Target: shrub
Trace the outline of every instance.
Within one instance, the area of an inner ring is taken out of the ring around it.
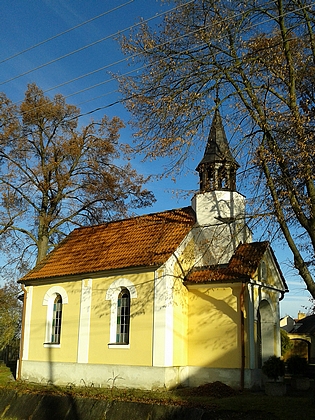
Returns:
[[[281,358],[274,355],[274,356],[269,357],[264,363],[262,367],[262,368],[263,373],[270,379],[274,379],[272,380],[277,381],[279,377],[284,376],[285,372],[285,366],[284,362]]]
[[[295,355],[288,358],[287,363],[288,372],[293,375],[305,375],[307,371],[308,364],[306,359],[298,355]]]

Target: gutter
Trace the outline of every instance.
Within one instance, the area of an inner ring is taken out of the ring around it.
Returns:
[[[20,349],[19,362],[17,376],[16,380],[20,380],[21,378],[22,363],[23,357],[24,341],[25,321],[26,306],[27,298],[27,291],[24,284],[22,283],[21,282],[21,287],[24,293],[23,300],[22,322],[21,330]]]

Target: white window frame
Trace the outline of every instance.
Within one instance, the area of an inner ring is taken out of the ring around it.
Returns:
[[[62,305],[68,304],[68,297],[67,293],[63,287],[59,286],[53,286],[46,292],[43,301],[42,305],[47,306],[46,319],[45,336],[44,347],[49,347],[60,348],[60,343],[51,343],[52,327],[53,313],[54,301],[57,295],[60,295],[62,299]],[[62,332],[62,327],[61,330]]]
[[[123,289],[128,289],[130,296],[130,311],[132,304],[132,299],[137,298],[137,293],[135,285],[128,279],[124,278],[120,278],[112,283],[107,291],[106,296],[106,300],[111,301],[110,322],[110,341],[107,348],[122,348],[126,349],[130,348],[130,331],[131,321],[129,324],[129,344],[120,344],[116,342],[117,324],[117,307],[118,297],[120,293]]]

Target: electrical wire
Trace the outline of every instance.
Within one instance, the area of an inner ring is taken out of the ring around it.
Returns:
[[[17,57],[49,42],[58,38],[59,37],[71,32],[74,30],[79,28],[100,18],[127,5],[133,2],[134,2],[134,0],[130,0],[125,3],[121,5],[115,7],[98,15],[79,24],[55,35],[40,42],[21,51],[4,59],[0,61],[0,64],[4,63]]]
[[[123,63],[129,59],[133,59],[141,55],[141,53],[137,53],[102,67],[89,72],[53,87],[45,90],[45,93],[52,90],[83,78],[109,68],[115,65]],[[107,38],[113,37],[120,33],[130,30],[139,25],[161,16],[172,11],[176,10],[180,7],[185,6],[190,3],[191,3],[195,0],[191,0],[181,5],[153,16],[147,19],[108,36]],[[114,78],[106,80],[71,93],[71,94],[64,96],[67,98],[80,94],[115,80]],[[201,29],[194,30],[160,44],[157,45],[152,49],[161,47],[169,43],[181,40],[189,35],[192,35],[204,28],[199,28]],[[103,107],[99,107],[94,110],[86,112],[89,114],[112,106],[116,104],[124,102],[127,99],[121,99]],[[150,66],[146,64],[121,75],[122,77],[140,71]],[[176,55],[192,53],[195,47],[193,47],[184,51],[181,51],[171,56],[173,59]],[[274,18],[269,18],[264,21],[257,23],[253,27],[266,24],[276,19]],[[228,19],[234,19],[244,14],[246,12],[237,13]],[[304,9],[302,7],[286,13],[287,14],[295,12]],[[89,48],[86,46],[74,51],[68,54],[73,54],[83,48]],[[205,43],[198,44],[198,48],[208,45]],[[225,63],[227,65],[232,63],[233,58]],[[309,7],[315,4],[314,2],[304,7]],[[48,66],[52,61],[44,64]],[[15,77],[16,78],[20,77],[26,73]],[[267,4],[273,4],[272,0]],[[102,39],[95,42],[101,42]],[[85,101],[89,102],[95,99]],[[59,58],[53,61],[58,60],[63,58]],[[106,96],[106,94],[100,96]],[[37,68],[32,70],[35,71]],[[0,84],[6,83],[7,81]],[[43,64],[40,68],[44,66]]]
[[[0,86],[6,84],[36,71],[52,64],[60,61],[64,59],[77,53],[92,47],[109,39],[116,37],[121,34],[138,26],[145,22],[148,22],[161,16],[170,11],[178,8],[183,6],[177,6],[177,7],[153,16],[139,23],[135,24],[99,39],[91,43],[58,57],[54,59],[44,63],[36,67],[19,74],[4,81],[0,82]],[[195,0],[189,0],[185,5],[194,1]],[[112,11],[118,9],[116,8],[109,11],[108,13]],[[19,55],[23,53],[23,52],[16,54]],[[129,2],[124,4],[131,3]],[[32,47],[29,48],[32,49]],[[45,42],[47,41],[42,41]]]
[[[66,98],[71,97],[95,88],[105,84],[116,79],[112,78],[98,83],[67,95]],[[172,42],[178,41],[189,35],[192,35],[201,30],[199,29],[185,34],[179,37],[174,38],[163,43],[157,45],[153,48],[148,50],[148,52]],[[128,59],[133,59],[138,57],[142,53],[137,53],[116,62],[99,69],[100,71],[110,67],[117,64],[120,64]],[[150,65],[145,65],[136,68],[127,73],[120,75],[123,77],[155,65],[151,63]],[[95,112],[101,109],[105,109],[119,103],[124,102],[129,99],[122,99],[118,100],[111,104],[96,108]],[[315,1],[309,5],[295,9],[296,10],[291,10],[284,14],[285,15],[291,14],[293,13],[315,5]],[[191,47],[193,48],[170,55],[168,58],[173,58],[177,55],[192,53],[195,47]],[[264,25],[272,21],[276,21],[276,18],[269,18],[264,21],[259,22],[252,26],[253,27]],[[224,62],[224,65],[230,65],[235,59],[231,59]],[[238,14],[229,19],[234,19],[239,16],[248,12],[242,12]],[[206,42],[197,45],[199,49],[203,46],[207,46]],[[89,115],[92,111],[87,111]],[[93,73],[97,72],[98,70],[94,70]],[[67,84],[72,82],[71,79]],[[84,75],[79,78],[86,77]],[[272,1],[269,3],[273,3]]]
[[[91,75],[127,61],[129,59],[133,59],[142,54],[138,53],[109,64],[77,77],[69,80],[51,88],[45,90],[45,93],[58,88],[82,79]],[[194,1],[190,1],[182,5],[178,6],[174,8],[149,18],[146,20],[131,26],[130,26],[105,38],[111,38],[119,34],[132,29],[143,23],[147,22],[158,17],[175,10]],[[201,28],[189,32],[160,44],[158,44],[152,49],[162,47],[162,46],[172,42],[178,41],[188,36],[196,33],[205,28]],[[72,93],[65,97],[70,97],[82,93],[100,86],[109,82],[109,80],[104,81]],[[260,22],[252,26],[255,27],[266,24],[277,19],[273,17]],[[297,9],[288,11],[285,15],[291,14],[300,10],[304,8],[308,8],[314,5],[315,3],[311,3],[311,4]],[[179,54],[191,53],[194,47],[185,51],[182,51],[169,57],[174,57]],[[241,12],[234,15],[228,18],[232,20],[240,16],[248,12]],[[145,66],[135,68],[132,72],[139,72],[141,70],[149,66],[145,65],[143,65]],[[198,44],[198,48],[208,45],[206,43]],[[233,59],[225,62],[225,65],[231,64],[233,61]],[[72,54],[82,49],[80,49],[70,53]],[[272,1],[266,4],[271,4],[274,2]],[[100,40],[95,42],[102,42]],[[128,72],[129,75],[131,72]]]

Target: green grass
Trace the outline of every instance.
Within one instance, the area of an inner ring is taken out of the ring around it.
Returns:
[[[59,387],[44,384],[40,385],[21,381],[14,381],[8,368],[0,364],[0,388],[6,388],[13,389],[21,393],[31,393],[41,394],[51,393],[61,395],[70,395],[74,398],[87,398],[111,400],[130,401],[146,403],[167,404],[185,406],[191,406],[206,407],[222,415],[221,419],[230,418],[248,418],[255,419],[304,420],[315,419],[315,397],[313,384],[309,391],[297,393],[292,391],[289,386],[287,395],[282,397],[269,397],[261,391],[257,392],[244,391],[240,392],[234,392],[223,386],[211,386],[192,389],[179,389],[171,391],[161,390],[153,392],[134,389],[100,388],[84,386],[80,387],[75,386]]]

